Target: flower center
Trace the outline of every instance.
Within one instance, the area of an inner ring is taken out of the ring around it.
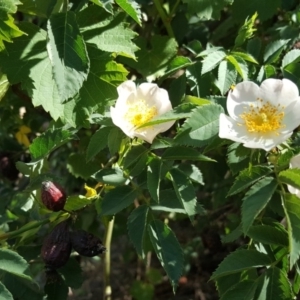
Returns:
[[[142,125],[149,121],[157,115],[157,110],[155,106],[151,106],[151,107],[147,104],[145,100],[141,100],[133,104],[130,104],[128,109],[125,115],[125,118],[132,124],[137,127]]]
[[[284,123],[283,125],[282,122],[284,115],[284,107],[279,105],[275,106],[269,103],[268,101],[264,103],[263,99],[258,98],[259,104],[258,106],[251,105],[249,111],[240,115],[240,116],[244,121],[247,128],[248,132],[262,133],[266,133],[275,132],[279,129],[284,127]]]

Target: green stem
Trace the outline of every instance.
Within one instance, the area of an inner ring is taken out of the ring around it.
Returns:
[[[110,252],[113,229],[114,223],[114,216],[109,222],[107,228],[105,237],[104,241],[104,245],[106,248],[106,250],[104,258],[104,274],[103,278],[104,278],[103,299],[106,300],[111,300],[112,298],[112,291],[110,283],[111,265],[111,259]]]
[[[174,17],[172,16],[174,15],[181,0],[177,0],[170,13],[170,17]]]
[[[8,239],[14,238],[25,232],[38,227],[46,224],[51,222],[51,220],[50,219],[46,219],[42,221],[38,221],[32,224],[28,225],[26,225],[17,230],[13,231],[0,235],[0,241]]]
[[[169,36],[174,38],[175,36],[173,30],[171,26],[171,18],[168,17],[164,9],[160,0],[153,0],[153,1],[160,16],[167,31]]]

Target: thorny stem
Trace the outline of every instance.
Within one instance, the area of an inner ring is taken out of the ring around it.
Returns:
[[[104,241],[104,245],[106,248],[106,250],[104,258],[104,272],[103,277],[104,281],[103,288],[103,299],[106,300],[111,300],[112,298],[112,291],[110,283],[111,265],[111,259],[110,252],[113,229],[114,223],[114,216],[109,222],[107,228]]]
[[[171,18],[167,16],[166,12],[165,12],[161,2],[161,0],[153,0],[153,2],[155,5],[159,15],[162,20],[165,27],[167,31],[169,36],[174,38],[175,36],[173,30],[171,26]]]

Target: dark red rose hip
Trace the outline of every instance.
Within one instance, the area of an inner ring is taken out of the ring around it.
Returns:
[[[102,253],[105,252],[106,248],[103,245],[100,239],[92,234],[87,232],[83,230],[77,230],[72,232],[71,233],[71,240],[73,248],[78,253],[83,256],[92,257]]]
[[[44,205],[50,210],[55,211],[59,211],[63,209],[66,202],[66,194],[62,187],[58,184],[50,181],[44,181],[43,183],[42,181],[41,195],[41,199]]]
[[[54,229],[50,233],[45,239],[42,246],[41,252],[41,256],[44,262],[45,262],[46,268],[52,269],[56,269],[61,267],[66,264],[70,256],[72,248],[70,236],[69,227],[67,221],[63,221],[54,227]]]

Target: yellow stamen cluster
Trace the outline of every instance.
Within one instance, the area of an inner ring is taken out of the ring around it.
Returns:
[[[284,107],[279,105],[275,106],[271,104],[267,101],[267,102],[262,99],[258,98],[257,101],[259,102],[257,106],[251,105],[249,111],[239,115],[244,121],[247,128],[248,132],[257,133],[269,133],[274,132],[278,134],[276,131],[284,127],[284,124],[281,123],[284,117]]]
[[[144,124],[149,121],[157,115],[157,110],[155,106],[150,107],[146,102],[145,100],[140,100],[130,105],[125,116],[126,119],[132,124],[136,127],[140,126]]]

